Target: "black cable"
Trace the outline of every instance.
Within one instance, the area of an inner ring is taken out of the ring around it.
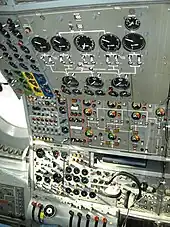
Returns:
[[[140,199],[142,190],[141,188],[141,184],[137,177],[131,174],[124,171],[119,172],[115,173],[111,180],[107,183],[110,184],[111,184],[114,179],[118,176],[122,175],[130,178],[136,183],[139,190],[139,192],[137,198],[136,197],[137,200]]]
[[[35,203],[32,208],[32,219],[35,223],[36,222],[35,217],[35,210],[36,208]]]
[[[43,205],[40,205],[38,213],[38,217],[39,223],[43,223],[43,219],[42,221],[40,215],[41,215],[41,211],[43,210]]]

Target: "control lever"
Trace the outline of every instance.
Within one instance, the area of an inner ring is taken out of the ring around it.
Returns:
[[[72,227],[73,220],[74,212],[70,210],[69,213],[70,214],[69,227]]]
[[[95,216],[94,221],[95,219],[95,223],[94,227],[98,227],[99,217],[97,216]]]
[[[89,227],[90,221],[90,215],[88,213],[86,216],[86,227]]]
[[[107,219],[105,218],[102,219],[103,225],[102,227],[106,227],[107,223]]]
[[[81,227],[81,224],[82,214],[80,213],[77,214],[78,218],[77,227]]]

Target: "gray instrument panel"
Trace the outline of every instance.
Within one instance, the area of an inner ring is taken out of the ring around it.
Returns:
[[[111,4],[71,8],[67,7],[46,9],[48,2],[43,9],[38,10],[38,5],[42,8],[43,3],[29,3],[14,5],[15,14],[1,11],[0,16],[0,52],[2,56],[0,63],[1,70],[18,97],[25,94],[25,107],[31,140],[30,173],[32,199],[28,207],[28,218],[36,222],[66,226],[71,222],[73,226],[79,225],[94,226],[97,221],[99,226],[113,226],[116,221],[115,215],[119,211],[126,216],[128,207],[131,216],[160,221],[169,223],[170,219],[170,192],[169,174],[165,175],[170,155],[168,126],[169,118],[169,87],[170,83],[169,66],[169,45],[168,40],[170,28],[169,22],[169,4],[150,4],[146,2],[139,4]],[[93,221],[89,222],[89,216],[93,217]],[[57,2],[51,1],[50,5]]]

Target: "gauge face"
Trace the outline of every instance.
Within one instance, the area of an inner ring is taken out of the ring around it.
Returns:
[[[125,27],[129,30],[135,30],[139,29],[141,23],[140,22],[136,17],[129,17],[125,19]]]
[[[9,62],[10,65],[14,68],[18,68],[16,64],[12,62]]]
[[[95,93],[97,96],[104,96],[105,94],[105,92],[101,90],[96,90]]]
[[[86,84],[90,86],[95,88],[99,88],[103,87],[104,84],[102,80],[98,77],[88,77],[86,80]]]
[[[115,118],[117,116],[117,112],[113,110],[109,110],[107,114],[110,118]]]
[[[7,51],[6,47],[2,44],[0,44],[0,49],[3,51]]]
[[[94,92],[89,89],[85,89],[84,93],[88,95],[93,96],[94,94]]]
[[[102,50],[103,49],[105,51],[113,52],[119,50],[121,46],[121,42],[120,39],[116,36],[112,34],[104,34],[106,35],[102,35],[99,40],[99,44]]]
[[[15,51],[13,52],[18,52],[17,48],[13,45],[11,43],[7,42],[7,44],[11,50]]]
[[[108,107],[113,108],[115,108],[117,104],[117,103],[112,101],[108,101],[107,103]]]
[[[114,133],[110,132],[108,134],[108,138],[111,140],[115,140],[117,137]]]
[[[4,37],[9,39],[10,38],[10,34],[8,33],[9,32],[4,29],[2,29],[1,32]]]
[[[139,120],[141,117],[141,113],[139,112],[133,112],[131,115],[132,119],[135,120]]]
[[[70,76],[66,76],[62,78],[62,80],[63,84],[67,86],[68,87],[76,87],[80,84],[79,83],[74,77]]]
[[[28,67],[23,63],[18,64],[23,68],[23,69],[28,70]]]
[[[44,38],[40,37],[34,37],[31,42],[36,51],[43,53],[48,53],[46,52],[50,51],[51,47],[50,45]]]
[[[81,90],[77,89],[73,89],[72,92],[74,95],[81,95],[82,94]]]
[[[31,53],[30,52],[29,49],[25,46],[21,45],[23,46],[20,46],[21,50],[27,54]]]
[[[127,97],[131,96],[131,93],[126,91],[121,91],[120,93],[120,97]]]
[[[19,39],[23,39],[23,37],[19,30],[12,30],[13,35]]]
[[[85,108],[84,111],[83,111],[86,116],[91,116],[93,112],[91,108]]]
[[[156,114],[156,116],[161,117],[165,116],[165,110],[162,108],[157,108],[155,112]]]
[[[142,107],[141,103],[138,103],[132,102],[132,107],[134,110],[138,110]]]
[[[38,72],[40,71],[38,67],[35,65],[32,64],[30,65],[32,69]]]
[[[114,79],[113,79],[111,83],[113,84],[111,85],[118,89],[122,89],[125,90],[129,88],[130,87],[130,83],[127,79],[118,77]]]
[[[124,37],[122,41],[122,42],[124,49],[127,49],[125,50],[132,52],[132,51],[136,52],[134,51],[139,51],[143,49],[144,49],[144,48],[146,44],[144,37],[139,34],[135,33],[130,33],[125,36]]]
[[[79,35],[75,37],[74,42],[75,45],[78,50],[82,52],[89,52],[93,50],[94,50],[95,46],[95,44],[94,40],[87,36],[83,35]]]
[[[58,52],[65,52],[70,50],[71,46],[67,39],[63,38],[65,37],[58,36],[54,36],[51,40],[51,44],[54,50]]]

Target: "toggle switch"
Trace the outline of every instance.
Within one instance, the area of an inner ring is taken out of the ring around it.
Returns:
[[[81,213],[77,213],[78,218],[77,227],[81,227],[81,223],[82,215]]]

